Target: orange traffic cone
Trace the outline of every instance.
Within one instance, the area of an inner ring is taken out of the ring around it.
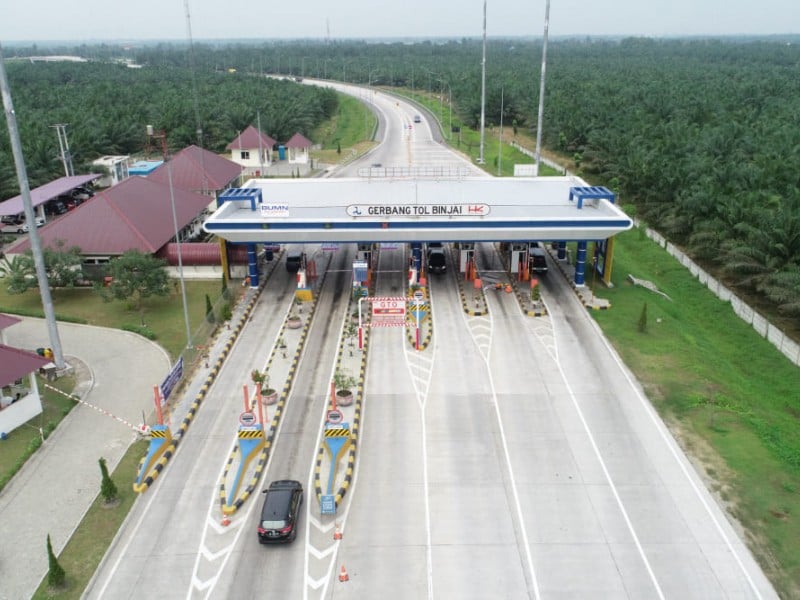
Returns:
[[[336,540],[341,540],[342,538],[342,534],[339,525],[337,524],[335,528],[335,531],[333,535],[333,539]]]
[[[226,515],[224,515],[221,522],[222,526],[226,526],[230,525],[230,521],[231,522],[228,516]]]
[[[343,564],[339,575],[339,581],[341,582],[345,582],[349,580],[349,577],[345,568]]]
[[[512,291],[512,286],[510,285],[506,285],[505,290],[506,293],[511,293]]]

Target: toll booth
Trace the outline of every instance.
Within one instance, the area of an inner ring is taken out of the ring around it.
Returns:
[[[512,275],[516,274],[519,275],[519,279],[523,278],[522,272],[527,273],[528,267],[528,243],[512,243],[510,249],[510,259],[509,270]]]
[[[368,295],[368,262],[361,260],[357,260],[353,262],[353,297],[357,298]]]
[[[459,273],[468,273],[474,264],[475,256],[474,258],[475,244],[472,242],[464,242],[459,244]]]
[[[413,242],[410,244],[411,248],[411,255],[409,259],[409,272],[408,283],[409,287],[419,284],[419,279],[422,272],[423,265],[422,254],[422,244],[419,242]]]
[[[373,265],[373,244],[363,243],[359,243],[357,246],[357,252],[356,256],[357,260],[366,262],[371,269]]]

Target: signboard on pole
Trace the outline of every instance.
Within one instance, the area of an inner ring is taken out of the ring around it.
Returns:
[[[404,320],[406,313],[406,303],[404,298],[385,298],[387,299],[376,298],[372,303],[372,315],[377,318],[386,317],[393,319]]]
[[[335,499],[333,495],[321,495],[321,514],[335,514],[336,510]]]
[[[162,405],[165,404],[171,392],[174,388],[178,381],[182,378],[184,365],[182,355],[179,360],[175,363],[169,373],[160,385],[160,389],[162,401]]]
[[[252,427],[256,422],[256,418],[253,412],[242,412],[239,417],[240,424],[245,427]]]

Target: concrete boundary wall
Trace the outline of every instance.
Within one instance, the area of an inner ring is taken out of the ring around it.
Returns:
[[[644,226],[640,221],[634,220],[634,227],[643,228],[649,238],[663,248],[684,266],[703,284],[722,301],[730,303],[735,314],[753,327],[756,332],[770,342],[794,364],[800,366],[800,345],[786,335],[766,318],[757,312],[717,280],[692,261],[687,255],[657,232]]]

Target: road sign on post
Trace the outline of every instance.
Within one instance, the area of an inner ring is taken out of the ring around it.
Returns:
[[[240,424],[243,426],[248,427],[254,426],[256,422],[256,418],[253,412],[242,412],[239,417]]]
[[[373,317],[389,317],[393,319],[405,319],[406,311],[406,303],[404,298],[389,298],[383,299],[379,298],[372,301],[372,311]]]

